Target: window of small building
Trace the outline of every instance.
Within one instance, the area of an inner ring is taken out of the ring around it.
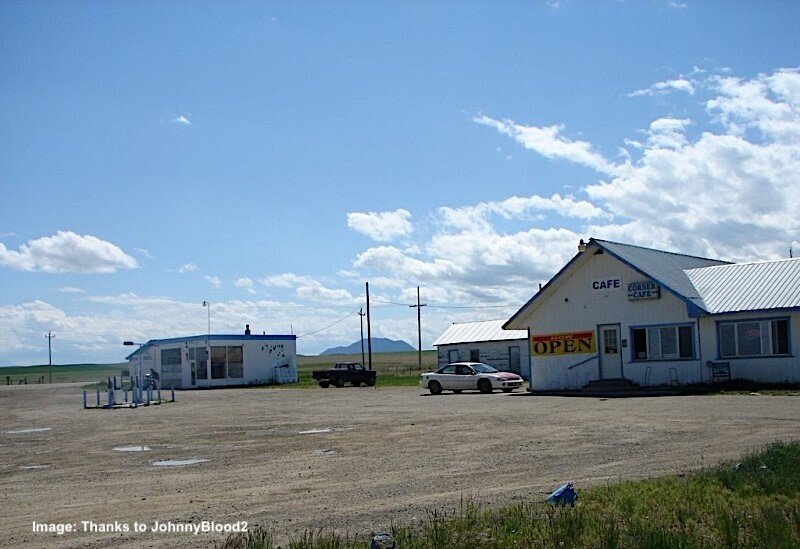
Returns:
[[[667,326],[640,327],[632,329],[634,356],[634,361],[659,360],[684,360],[694,358],[694,331],[692,325],[671,325]]]
[[[222,379],[226,378],[226,346],[215,346],[211,348],[211,379]]]
[[[784,318],[780,319],[758,320],[747,320],[718,323],[718,331],[720,355],[725,358],[750,357],[785,355],[789,355],[789,319]]]
[[[227,346],[227,369],[229,378],[243,378],[243,346]]]
[[[179,373],[181,372],[181,366],[182,362],[181,357],[181,348],[176,348],[172,349],[161,349],[161,370],[162,374]]]
[[[480,350],[478,349],[470,349],[470,362],[480,362]]]

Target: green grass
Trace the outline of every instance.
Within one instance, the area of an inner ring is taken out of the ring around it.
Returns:
[[[395,526],[391,532],[402,549],[488,549],[561,547],[568,548],[800,548],[800,442],[779,443],[746,456],[738,463],[726,463],[714,468],[685,475],[623,482],[580,491],[576,507],[554,507],[539,501],[520,501],[497,508],[486,508],[463,500],[453,512],[430,511],[424,525],[415,527]],[[368,548],[371,535],[340,535],[324,532],[308,532],[280,547],[269,530],[257,528],[248,534],[230,538],[221,547],[228,549],[274,549],[278,547],[298,549]]]
[[[52,365],[52,383],[85,382],[96,382],[101,379],[105,379],[110,376],[119,378],[122,369],[128,367],[128,362],[115,364],[88,364]],[[45,383],[49,382],[50,376],[50,368],[47,364],[21,367],[0,367],[0,384],[6,385],[8,377],[15,385],[26,378],[28,383],[38,383],[42,377]]]

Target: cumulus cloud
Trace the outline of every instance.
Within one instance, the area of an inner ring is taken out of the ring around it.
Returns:
[[[312,277],[304,275],[298,275],[294,273],[280,273],[282,274],[268,276],[261,279],[261,283],[269,287],[285,288],[294,290],[296,296],[304,300],[321,303],[336,304],[346,305],[347,304],[357,304],[361,302],[361,298],[353,296],[348,290],[339,288],[335,289],[329,288],[320,281]]]
[[[172,122],[175,123],[188,126],[191,125],[191,121],[187,115],[181,114],[171,119]]]
[[[58,289],[59,292],[66,293],[86,293],[86,290],[76,287],[69,286],[65,287],[62,287]]]
[[[114,244],[91,235],[79,235],[70,231],[58,231],[55,235],[32,240],[20,246],[19,251],[9,250],[0,242],[0,264],[14,269],[33,272],[38,271],[49,273],[113,273],[120,269],[132,269],[138,267],[137,261]]]
[[[380,212],[353,212],[347,214],[347,223],[349,227],[377,241],[383,242],[390,241],[398,237],[410,235],[413,231],[413,226],[410,221],[411,217],[411,213],[404,209],[398,209],[394,211]]]
[[[254,288],[254,284],[253,280],[247,277],[242,277],[237,279],[234,283],[235,287],[241,288],[251,294],[255,294],[256,292]]]
[[[216,288],[220,288],[222,284],[220,278],[216,276],[204,275],[204,280],[209,283],[212,287]]]
[[[562,135],[563,125],[539,126],[527,126],[508,119],[497,120],[487,116],[473,117],[474,122],[491,127],[499,132],[512,138],[527,149],[532,150],[547,158],[556,158],[568,160],[588,167],[605,174],[612,175],[620,173],[624,168],[605,159],[601,154],[594,150],[589,142],[578,140],[572,140]]]
[[[198,270],[198,266],[194,263],[190,262],[185,264],[178,268],[178,272],[184,274],[182,273],[194,272]]]

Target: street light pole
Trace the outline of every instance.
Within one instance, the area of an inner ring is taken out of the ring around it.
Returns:
[[[206,376],[207,386],[210,387],[211,373],[211,346],[210,344],[211,326],[210,318],[211,314],[211,304],[207,301],[203,301],[203,307],[207,307],[207,342],[206,349],[207,353],[206,362]]]
[[[48,345],[49,367],[49,383],[52,383],[52,359],[51,344],[51,340],[56,336],[50,331],[47,332],[49,333],[45,336],[48,340]]]

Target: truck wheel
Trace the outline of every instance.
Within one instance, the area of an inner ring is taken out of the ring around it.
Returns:
[[[373,378],[372,380],[367,381],[367,386],[375,386],[376,382]]]
[[[340,388],[344,387],[345,383],[342,379],[337,379],[335,382],[335,386],[338,388]]]
[[[428,386],[430,393],[434,395],[438,395],[442,393],[442,388],[441,384],[437,381],[431,381]]]
[[[320,387],[324,388],[328,388],[330,385],[330,381],[328,380],[320,380],[319,383]]]
[[[361,383],[361,381],[353,381],[352,383],[353,387],[360,387]]]
[[[481,379],[478,383],[478,388],[481,393],[487,394],[492,392],[493,390],[492,385],[490,381],[486,379]]]

